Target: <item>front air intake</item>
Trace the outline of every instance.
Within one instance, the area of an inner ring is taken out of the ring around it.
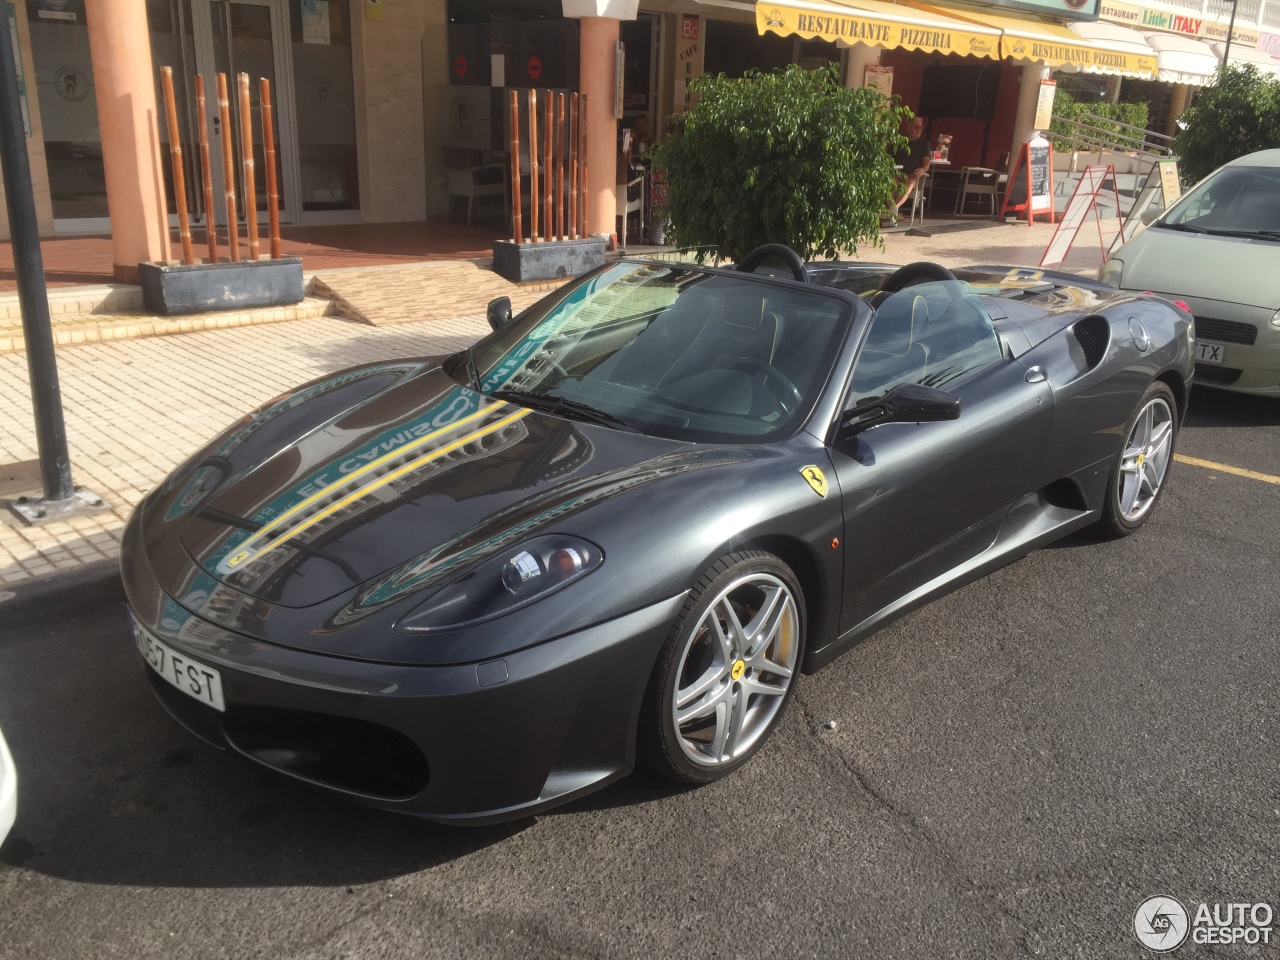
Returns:
[[[1088,370],[1097,367],[1105,356],[1110,342],[1110,323],[1103,317],[1096,314],[1083,318],[1075,323],[1072,329],[1076,340],[1083,352]]]

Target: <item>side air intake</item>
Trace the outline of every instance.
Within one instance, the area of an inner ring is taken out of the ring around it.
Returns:
[[[1073,325],[1073,335],[1083,351],[1088,370],[1095,368],[1105,356],[1110,342],[1110,324],[1103,316],[1091,315],[1083,318]]]

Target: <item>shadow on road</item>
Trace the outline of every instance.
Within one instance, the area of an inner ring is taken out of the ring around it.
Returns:
[[[1183,427],[1208,427],[1223,426],[1240,427],[1280,425],[1280,400],[1207,388],[1194,387],[1191,394],[1188,414],[1184,422]]]
[[[19,769],[19,811],[16,825],[0,852],[0,862],[77,882],[174,887],[334,886],[359,884],[406,874],[463,857],[524,829],[529,822],[471,829],[447,828],[350,804],[266,773],[196,740],[172,720],[153,699],[119,605],[108,602],[0,637],[0,720]]]

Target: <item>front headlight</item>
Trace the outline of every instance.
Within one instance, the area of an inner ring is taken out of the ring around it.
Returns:
[[[1280,310],[1277,310],[1271,319],[1271,323],[1273,326],[1280,327]]]
[[[1123,270],[1123,261],[1116,259],[1108,259],[1099,270],[1098,279],[1102,282],[1110,285],[1119,288],[1121,282]]]
[[[498,553],[477,565],[457,579],[439,589],[396,625],[396,630],[419,633],[449,629],[482,622],[504,615],[555,592],[596,569],[603,561],[603,553],[599,547],[582,539],[565,535],[548,535],[529,540],[518,546]]]

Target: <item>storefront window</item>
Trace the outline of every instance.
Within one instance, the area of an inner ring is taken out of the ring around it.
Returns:
[[[175,102],[181,142],[187,146],[183,153],[183,167],[187,198],[187,208],[195,219],[203,218],[203,196],[200,186],[198,161],[195,146],[195,107],[187,79],[194,70],[195,57],[192,27],[191,0],[147,0],[147,13],[152,59],[156,76],[156,103],[161,119],[157,126],[161,146],[167,210],[172,215],[177,213],[174,199],[170,144],[172,133],[168,128],[162,90],[161,71],[165,65],[173,69]]]
[[[359,198],[351,38],[351,0],[289,0],[302,206],[303,211],[359,209]]]
[[[84,0],[27,0],[37,95],[43,127],[53,213],[56,219],[106,218],[108,214],[103,161]]]
[[[741,77],[749,69],[758,69],[765,72],[796,62],[810,70],[827,62],[840,60],[837,45],[821,41],[804,41],[794,37],[784,37],[771,33],[759,36],[755,25],[708,19],[705,23],[705,49],[704,72],[710,74],[722,73],[731,78]]]

